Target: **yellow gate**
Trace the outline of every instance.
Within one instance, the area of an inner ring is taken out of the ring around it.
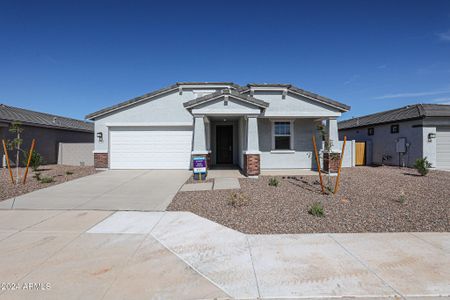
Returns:
[[[364,142],[356,142],[355,145],[356,150],[355,161],[356,166],[362,166],[366,164],[366,143]]]

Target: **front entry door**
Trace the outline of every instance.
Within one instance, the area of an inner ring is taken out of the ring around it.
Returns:
[[[217,151],[216,162],[218,164],[233,164],[233,125],[216,125],[216,147]]]

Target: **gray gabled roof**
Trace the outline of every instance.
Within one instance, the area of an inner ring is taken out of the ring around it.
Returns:
[[[131,99],[117,104],[100,110],[93,113],[89,114],[84,118],[89,119],[93,119],[97,117],[114,111],[125,107],[137,104],[141,102],[150,100],[153,98],[165,93],[177,90],[184,85],[200,85],[205,86],[212,85],[210,86],[219,85],[226,85],[232,88],[237,89],[241,87],[231,82],[178,82],[174,84],[140,96]]]
[[[190,86],[206,86],[210,85],[213,86],[222,85],[229,86],[229,88],[237,98],[237,93],[245,93],[253,86],[285,87],[291,92],[307,97],[310,99],[336,108],[343,112],[348,111],[350,107],[337,101],[300,89],[290,84],[249,84],[246,86],[240,86],[231,82],[177,82],[176,84],[151,92],[146,94],[120,103],[97,111],[86,116],[85,118],[92,120],[98,117],[129,106],[135,105],[141,102],[148,101],[157,96],[180,89],[183,85]],[[251,97],[251,100],[262,105],[269,105],[265,102]]]
[[[292,93],[307,97],[315,101],[328,105],[330,105],[344,112],[345,112],[351,109],[351,107],[344,104],[335,100],[330,99],[314,93],[301,89],[291,84],[286,84],[262,83],[264,84],[256,83],[251,83],[244,87],[240,90],[242,94],[243,93],[247,92],[253,87],[278,87],[285,88]]]
[[[85,116],[86,119],[93,119],[97,117],[111,112],[124,107],[136,104],[143,101],[146,101],[152,98],[165,93],[176,90],[177,90],[179,85],[175,84],[170,86],[162,88],[157,90],[131,99],[117,104],[112,106],[110,106]]]
[[[0,104],[0,122],[5,122],[9,123],[14,122],[19,122],[25,125],[32,125],[40,127],[45,127],[62,129],[79,131],[92,132],[94,131],[94,127],[93,123],[65,117],[44,113],[33,111],[15,107]]]
[[[408,120],[425,118],[426,117],[450,117],[450,105],[434,104],[417,104],[415,105],[410,105],[400,108],[377,113],[351,119],[339,122],[339,129],[346,129],[369,126],[380,124],[389,123]]]
[[[202,104],[220,97],[228,95],[229,96],[240,100],[245,102],[250,103],[259,107],[266,108],[270,105],[266,102],[258,99],[252,98],[254,97],[244,95],[236,91],[227,89],[223,89],[223,90],[203,96],[193,100],[186,102],[183,104],[185,108],[191,108],[198,105]]]

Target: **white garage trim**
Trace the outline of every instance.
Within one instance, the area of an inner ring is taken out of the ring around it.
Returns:
[[[182,126],[193,126],[193,122],[142,122],[136,123],[124,122],[122,123],[105,123],[106,128],[107,127],[141,127],[162,126],[177,127]]]
[[[446,169],[450,170],[450,127],[437,127],[436,134],[436,153],[437,167],[440,169]]]
[[[109,131],[109,161],[110,169],[189,169],[191,156],[192,144],[192,126],[181,126],[177,127],[159,126],[151,126],[147,127],[111,127]]]

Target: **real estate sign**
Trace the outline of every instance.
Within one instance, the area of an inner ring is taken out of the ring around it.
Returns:
[[[194,174],[205,173],[206,173],[206,159],[203,157],[194,157],[193,160],[193,170]]]

